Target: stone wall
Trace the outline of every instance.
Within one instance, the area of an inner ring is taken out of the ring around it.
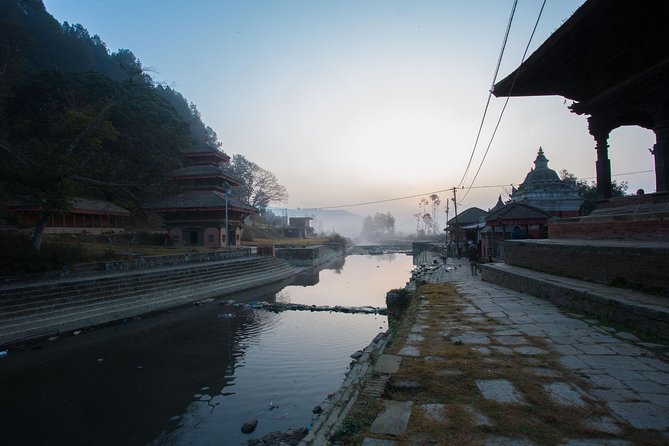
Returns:
[[[509,240],[505,242],[505,264],[555,275],[573,278],[608,285],[660,293],[669,295],[669,243],[624,242],[552,240]]]
[[[275,256],[288,261],[294,265],[304,267],[315,267],[336,257],[343,255],[340,245],[334,244],[330,245],[319,245],[300,247],[284,247],[275,249]]]
[[[553,239],[574,239],[597,240],[628,240],[651,241],[669,241],[669,218],[665,217],[658,217],[648,216],[644,218],[639,216],[634,218],[630,216],[626,217],[621,216],[616,218],[611,217],[564,219],[548,223],[548,238]]]

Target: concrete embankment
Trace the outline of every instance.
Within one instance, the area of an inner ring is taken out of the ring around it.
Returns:
[[[290,277],[303,270],[283,260],[272,257],[252,256],[211,262],[183,263],[171,266],[132,271],[99,273],[33,283],[15,283],[0,287],[0,346],[110,322],[150,312],[161,310],[264,285]]]

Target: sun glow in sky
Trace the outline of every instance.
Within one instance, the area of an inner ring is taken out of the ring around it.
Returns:
[[[276,174],[291,195],[285,207],[313,208],[388,199],[447,189],[459,183],[469,159],[489,91],[513,0],[443,1],[350,1],[96,0],[44,0],[47,9],[59,22],[81,23],[90,33],[99,35],[111,51],[128,47],[157,80],[173,87],[198,106],[204,122],[217,132],[227,154],[239,153]],[[562,97],[512,98],[474,186],[496,186],[472,190],[458,206],[491,208],[500,194],[505,199],[512,185],[522,183],[541,145],[554,170],[567,169],[582,178],[595,176],[595,150],[585,117],[572,114]],[[647,149],[656,142],[652,132],[635,127],[615,130],[609,139],[613,173],[653,170],[653,160]],[[519,1],[498,80],[518,67],[541,6],[541,0]],[[582,4],[584,0],[547,0],[529,55]],[[419,198],[346,209],[364,216],[378,212],[393,212],[401,230],[412,231]],[[487,146],[505,99],[493,99],[465,187],[471,183]],[[654,191],[653,172],[615,177],[630,184],[630,190]]]

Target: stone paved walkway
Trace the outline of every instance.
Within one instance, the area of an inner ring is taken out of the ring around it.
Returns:
[[[666,345],[644,342],[627,330],[601,324],[585,316],[562,309],[547,301],[481,281],[480,276],[472,277],[467,263],[449,260],[450,268],[442,267],[426,274],[423,278],[432,283],[449,282],[455,284],[461,296],[460,313],[469,320],[465,323],[444,321],[444,340],[459,345],[465,345],[483,355],[492,353],[508,355],[509,362],[521,354],[524,358],[537,358],[537,366],[527,370],[542,380],[545,397],[565,408],[599,407],[596,416],[583,421],[593,432],[586,438],[563,438],[559,444],[572,446],[599,445],[624,446],[644,443],[644,432],[657,444],[669,444],[669,350]],[[438,444],[419,436],[409,442],[389,439],[403,433],[409,418],[418,409],[429,415],[444,422],[441,408],[450,401],[436,401],[432,404],[418,405],[406,400],[399,404],[384,400],[385,409],[373,424],[374,428],[364,440],[363,445],[397,445],[402,444],[423,445]],[[507,379],[482,379],[472,383],[485,399],[501,404],[530,404],[524,394]],[[403,347],[399,352],[399,358],[420,358],[425,347],[422,333],[431,314],[429,300],[420,302],[416,321]],[[535,445],[525,437],[509,438],[490,435],[480,443],[487,445]],[[381,360],[381,369],[390,373],[403,365],[394,355]],[[490,417],[470,407],[475,425],[491,426]],[[563,367],[548,368],[539,359],[549,354]],[[480,321],[486,321],[485,330],[477,328]],[[444,370],[444,379],[449,379],[449,370]],[[426,361],[440,358],[423,357]],[[627,435],[632,430],[636,435]]]

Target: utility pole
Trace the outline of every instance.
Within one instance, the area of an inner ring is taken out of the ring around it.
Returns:
[[[446,215],[446,225],[447,225],[444,231],[446,231],[446,243],[448,243],[450,241],[448,235],[448,230],[447,232],[448,227],[449,215],[449,201],[447,197],[446,202],[446,207],[445,211]]]
[[[460,251],[459,238],[458,213],[457,212],[457,199],[456,192],[457,188],[453,187],[453,198],[455,217],[455,231],[456,249],[458,253],[458,258],[460,258],[461,250]]]

